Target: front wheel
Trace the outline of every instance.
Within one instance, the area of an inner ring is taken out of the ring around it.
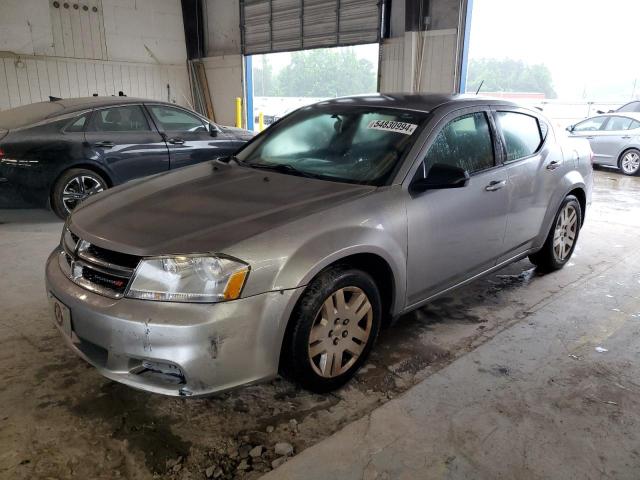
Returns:
[[[108,188],[107,184],[103,177],[91,170],[79,168],[74,168],[68,170],[62,174],[56,182],[52,191],[51,200],[52,209],[60,218],[64,219],[85,199]]]
[[[576,197],[572,195],[568,195],[564,200],[555,218],[551,229],[541,250],[529,256],[530,261],[537,266],[543,271],[547,272],[561,269],[570,259],[574,251],[578,238],[582,222],[582,213],[580,204]]]
[[[379,291],[373,279],[367,273],[346,266],[330,268],[314,279],[303,294],[290,320],[292,326],[285,340],[282,369],[284,374],[311,391],[318,392],[332,391],[347,382],[355,373],[366,359],[376,339],[381,321],[381,303]]]
[[[637,175],[640,171],[640,151],[634,149],[630,149],[623,154],[620,160],[620,168],[622,172],[626,175],[632,176]]]

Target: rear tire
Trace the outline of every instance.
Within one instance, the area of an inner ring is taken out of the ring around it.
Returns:
[[[331,391],[343,385],[356,373],[368,356],[379,332],[382,311],[379,291],[372,277],[365,272],[346,266],[335,266],[324,271],[311,282],[303,294],[291,317],[290,324],[283,347],[282,374],[309,390],[320,393]]]
[[[52,190],[51,197],[51,205],[53,210],[57,216],[64,220],[79,203],[90,196],[107,189],[108,185],[104,178],[94,171],[82,168],[72,168],[62,173],[56,182]]]
[[[640,174],[640,151],[636,149],[630,149],[622,153],[619,162],[619,167],[623,174],[630,176],[634,176]]]
[[[561,269],[570,259],[575,249],[579,235],[582,222],[582,213],[580,204],[577,198],[572,195],[568,195],[562,203],[555,217],[551,228],[543,247],[537,252],[529,256],[530,261],[535,265],[543,272],[549,272]]]

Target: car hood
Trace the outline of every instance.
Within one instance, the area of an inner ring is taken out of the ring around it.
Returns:
[[[330,208],[373,191],[374,187],[319,180],[271,172],[217,162],[208,162],[169,173],[158,175],[129,186],[121,186],[89,199],[72,214],[70,221],[71,230],[85,240],[107,249],[143,256],[186,253],[222,252],[228,247],[241,241],[324,209]]]
[[[221,127],[224,133],[230,134],[234,136],[234,137],[238,139],[247,141],[252,139],[256,134],[256,132],[239,128],[233,127],[225,126]]]

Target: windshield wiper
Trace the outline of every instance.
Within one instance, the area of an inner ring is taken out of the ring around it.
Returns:
[[[310,178],[323,178],[323,176],[314,174],[300,170],[293,166],[289,164],[278,164],[256,163],[245,163],[244,165],[252,168],[268,170],[277,172],[282,173],[300,176]]]

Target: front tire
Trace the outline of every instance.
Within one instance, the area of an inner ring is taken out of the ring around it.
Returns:
[[[640,151],[636,149],[629,149],[623,153],[620,159],[619,165],[620,169],[625,175],[632,176],[638,175],[640,171]]]
[[[377,337],[381,322],[381,301],[379,291],[373,279],[365,272],[345,266],[329,268],[314,279],[303,294],[290,320],[291,326],[285,339],[282,367],[283,374],[307,389],[319,393],[331,391],[343,385],[353,376],[367,358]]]
[[[80,168],[72,168],[62,173],[54,185],[51,196],[51,205],[53,210],[57,216],[64,220],[80,202],[92,195],[103,191],[108,188],[107,182],[102,176],[91,170]]]
[[[562,203],[555,217],[551,229],[541,250],[529,256],[530,261],[539,268],[542,272],[549,272],[561,269],[570,259],[575,249],[582,223],[582,212],[580,204],[577,198],[572,195],[568,195]]]

